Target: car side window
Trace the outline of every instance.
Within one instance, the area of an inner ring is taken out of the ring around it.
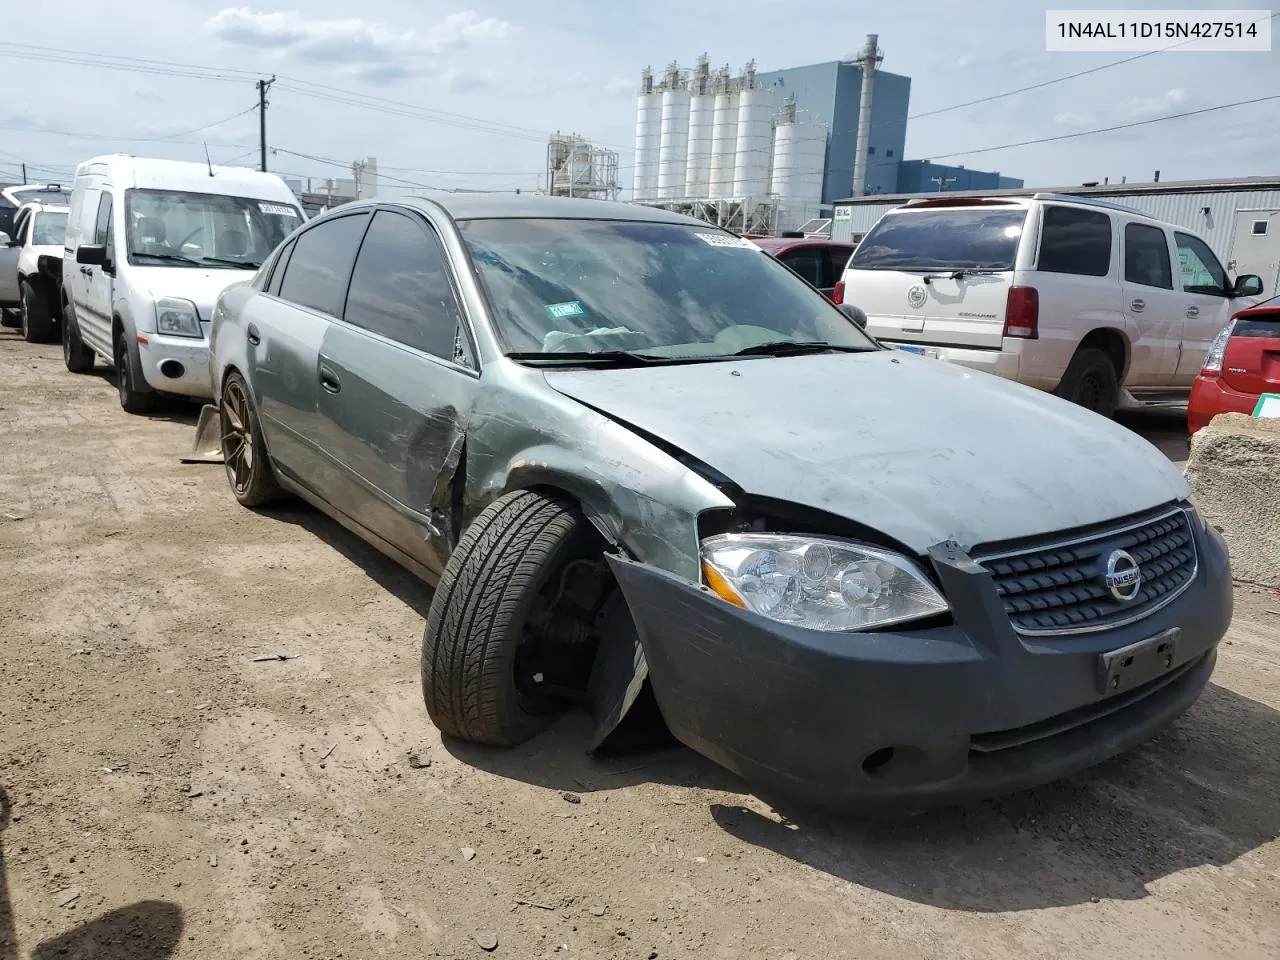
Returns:
[[[1226,273],[1220,263],[1207,245],[1198,238],[1184,233],[1176,232],[1175,237],[1178,250],[1184,291],[1192,293],[1223,296],[1227,295]]]
[[[842,278],[853,250],[842,247],[830,247],[825,250],[826,272],[826,277],[822,285],[824,289],[833,287]]]
[[[462,313],[449,278],[444,251],[434,234],[409,216],[382,209],[377,212],[361,246],[353,272],[344,315],[346,321],[410,347],[458,363],[459,336],[462,325]]]
[[[815,287],[823,287],[823,253],[820,247],[803,247],[783,254],[779,259]]]
[[[295,239],[292,255],[285,267],[278,295],[284,300],[336,317],[340,318],[353,263],[369,218],[366,212],[319,221]]]
[[[1130,223],[1125,226],[1125,282],[1164,289],[1173,290],[1171,265],[1166,235],[1162,229],[1144,224]]]
[[[276,258],[272,266],[272,272],[266,287],[266,292],[272,295],[278,295],[295,242],[289,242]]]
[[[1037,267],[1039,271],[1063,274],[1099,277],[1106,276],[1110,271],[1112,248],[1112,227],[1110,217],[1104,212],[1061,206],[1047,206],[1044,210],[1039,257]]]

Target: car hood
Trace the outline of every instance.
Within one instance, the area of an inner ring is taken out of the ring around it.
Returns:
[[[939,542],[954,540],[967,547],[1076,528],[1136,513],[1188,496],[1182,474],[1152,445],[1118,424],[1040,391],[959,366],[890,350],[859,354],[831,354],[611,370],[547,370],[545,376],[550,387],[688,453],[731,479],[746,493],[814,507],[875,529],[920,553]]]
[[[212,311],[219,295],[229,286],[235,283],[249,281],[256,274],[252,271],[232,268],[222,269],[211,269],[191,267],[134,267],[137,278],[154,299],[169,297],[192,301],[197,307],[201,321],[207,324],[211,321]]]

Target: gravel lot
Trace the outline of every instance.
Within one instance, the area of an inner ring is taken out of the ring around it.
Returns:
[[[180,958],[465,957],[493,956],[619,958],[1140,958],[1280,956],[1280,621],[1280,597],[1243,587],[1214,683],[1191,713],[1157,741],[1088,775],[1026,795],[897,824],[842,821],[770,804],[692,752],[676,749],[591,762],[582,755],[587,723],[573,716],[523,748],[499,753],[443,742],[427,720],[418,689],[416,659],[430,590],[309,508],[254,515],[234,504],[220,466],[183,466],[196,410],[179,406],[148,420],[121,412],[110,376],[67,374],[57,346],[29,347],[4,329],[0,354],[0,787],[7,795],[0,845],[0,957]],[[254,662],[273,653],[297,659]]]

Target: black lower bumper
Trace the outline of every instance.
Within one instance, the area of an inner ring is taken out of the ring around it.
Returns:
[[[1034,641],[1015,634],[985,570],[957,555],[932,557],[952,606],[954,624],[912,632],[822,633],[780,624],[722,602],[709,591],[646,565],[615,558],[613,566],[638,628],[655,694],[669,728],[682,742],[748,780],[809,804],[839,809],[924,807],[971,800],[1033,787],[1085,769],[1149,738],[1189,708],[1209,681],[1233,608],[1226,546],[1215,533],[1196,532],[1200,564],[1194,582],[1176,601],[1139,622],[1107,632]],[[1159,637],[1161,662],[1137,683],[1115,682],[1112,652],[1135,645],[1139,660],[1153,653]]]

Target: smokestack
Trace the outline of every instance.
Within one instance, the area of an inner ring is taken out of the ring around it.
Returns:
[[[852,196],[857,197],[865,195],[865,189],[873,97],[874,76],[883,57],[878,48],[878,34],[868,34],[862,54],[854,62],[862,67],[861,91],[856,142],[852,189]]]

